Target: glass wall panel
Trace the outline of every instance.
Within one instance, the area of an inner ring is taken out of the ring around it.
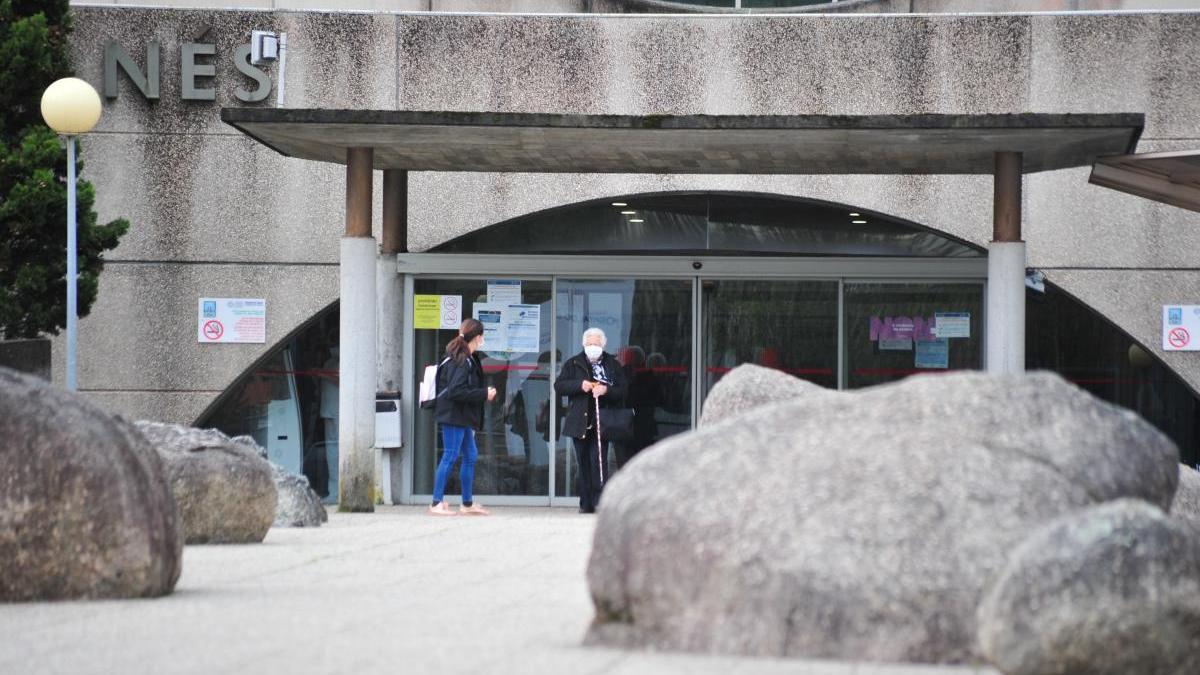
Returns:
[[[305,475],[316,492],[328,503],[336,503],[338,487],[338,368],[339,314],[336,303],[319,314],[295,335],[274,349],[263,362],[246,374],[231,388],[207,417],[198,421],[197,426],[215,428],[231,436],[248,435],[268,451],[268,458],[292,472]]]
[[[983,360],[983,285],[975,283],[920,283],[846,282],[844,290],[846,382],[850,389],[897,380],[915,373],[981,368]]]
[[[629,443],[609,448],[610,464],[615,468],[644,448],[663,438],[690,429],[692,422],[692,282],[688,280],[561,280],[557,282],[557,351],[564,360],[582,352],[582,334],[589,327],[603,328],[607,337],[606,351],[617,356],[624,367],[630,386],[625,404],[634,410],[634,439]],[[571,439],[560,438],[556,446],[556,496],[577,496],[575,464]],[[560,400],[559,421],[566,404],[564,396]]]
[[[1027,289],[1026,352],[1026,368],[1051,370],[1100,398],[1135,411],[1174,440],[1178,446],[1184,463],[1195,467],[1200,460],[1200,400],[1172,371],[1103,317],[1048,282],[1043,293]]]
[[[829,388],[837,388],[838,330],[838,281],[781,281],[703,280],[702,285],[702,334],[704,358],[703,397],[731,369],[743,363],[751,363],[780,370]]]
[[[485,405],[484,429],[476,435],[479,453],[473,487],[477,495],[547,496],[549,492],[549,465],[550,337],[551,331],[550,282],[510,279],[489,281],[482,279],[416,279],[413,316],[415,340],[415,392],[418,388],[426,366],[438,364],[444,356],[446,344],[457,335],[457,328],[440,329],[441,313],[425,314],[421,308],[422,296],[454,297],[460,299],[461,316],[480,318],[489,328],[481,354],[487,384],[498,389],[495,400]],[[409,408],[414,417],[414,437],[411,445],[414,461],[414,494],[432,495],[435,470],[443,452],[443,443],[433,410],[421,410],[415,400]],[[508,307],[518,304],[537,313],[536,327],[527,323],[528,313],[521,318]],[[461,494],[457,464],[447,485],[447,494]]]
[[[756,195],[685,193],[611,198],[528,215],[473,232],[434,248],[435,252],[460,253],[702,255],[965,257],[983,257],[982,250],[937,233],[888,216],[830,203]]]

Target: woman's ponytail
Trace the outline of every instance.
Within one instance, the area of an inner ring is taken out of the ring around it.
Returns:
[[[475,319],[469,318],[461,323],[459,334],[448,343],[446,349],[446,355],[456,363],[460,364],[470,355],[469,342],[484,332],[482,323]]]

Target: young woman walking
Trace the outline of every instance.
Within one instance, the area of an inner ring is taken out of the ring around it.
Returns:
[[[485,402],[494,400],[497,389],[485,386],[481,361],[476,351],[483,346],[483,325],[477,320],[469,318],[462,322],[459,335],[449,342],[446,348],[446,358],[439,367],[436,378],[438,388],[435,408],[437,420],[442,426],[444,452],[436,472],[432,506],[428,509],[430,514],[439,516],[468,515],[490,515],[487,510],[473,501],[472,493],[474,470],[478,452],[475,440],[475,432],[482,429]],[[450,473],[461,453],[462,461],[459,475],[462,486],[462,505],[457,514],[444,500],[444,491]]]

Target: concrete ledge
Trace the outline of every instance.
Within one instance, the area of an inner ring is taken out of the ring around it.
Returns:
[[[282,154],[322,162],[345,163],[347,147],[373,147],[376,169],[401,169],[413,171],[455,171],[619,173],[635,172],[704,174],[992,174],[996,151],[1023,152],[1026,173],[1088,165],[1101,155],[1133,151],[1144,125],[1143,113],[1050,114],[718,115],[615,115],[390,110],[223,108],[221,112],[221,120]]]

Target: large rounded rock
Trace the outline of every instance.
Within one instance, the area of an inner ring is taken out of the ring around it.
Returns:
[[[1178,675],[1200,673],[1200,537],[1188,527],[1141,500],[1120,500],[1065,516],[1035,532],[1013,554],[979,608],[979,641],[987,658],[1009,675],[1046,675],[1082,673],[1097,675]]]
[[[328,514],[317,493],[312,489],[307,477],[291,473],[278,464],[269,461],[266,449],[261,447],[252,437],[243,435],[229,439],[234,443],[242,445],[269,462],[278,495],[276,511],[273,527],[318,527],[328,520]]]
[[[106,413],[79,396],[51,386],[41,380],[0,368],[0,600],[15,601],[46,599],[151,597],[170,593],[180,575],[183,540],[180,519],[160,458],[132,424]]]
[[[187,544],[261,542],[274,520],[277,501],[275,482],[268,462],[243,445],[235,443],[219,431],[150,422],[138,422],[137,426],[155,447],[165,463],[172,490],[181,512]]]
[[[743,364],[730,371],[712,388],[705,400],[699,426],[711,426],[751,410],[782,401],[793,400],[808,396],[827,395],[840,395],[836,390],[828,390],[816,384],[795,377],[780,371],[751,364]]]
[[[1003,377],[972,373],[917,377],[862,391],[776,403],[667,440],[614,476],[601,501],[588,575],[596,613],[588,643],[755,655],[800,656],[889,661],[961,662],[980,658],[975,643],[975,611],[987,582],[1031,529],[1079,508],[1122,497],[1139,497],[1166,509],[1175,493],[1179,455],[1171,440],[1129,411],[1105,403],[1049,373]]]
[[[1200,472],[1180,463],[1179,470],[1179,484],[1171,510],[1172,515],[1188,524],[1200,533]]]

